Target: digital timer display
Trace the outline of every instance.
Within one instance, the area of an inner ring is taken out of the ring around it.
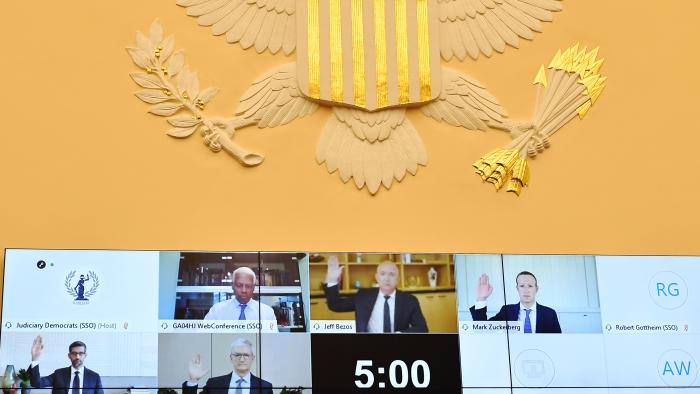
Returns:
[[[326,334],[312,336],[313,380],[314,390],[335,389],[351,392],[404,392],[439,393],[459,393],[461,385],[458,374],[454,374],[455,367],[459,367],[458,336],[451,334],[438,334],[432,335],[406,334],[358,335]]]
[[[402,360],[393,360],[389,366],[389,379],[390,387],[399,389],[406,388],[410,381],[415,388],[428,388],[430,381],[430,368],[427,362],[423,360],[416,360],[411,364],[410,371],[406,362]],[[382,379],[385,372],[385,367],[377,367],[375,372],[379,375],[376,380],[373,370],[373,360],[357,360],[355,371],[355,375],[367,379],[355,379],[356,386],[363,389],[373,387],[377,380],[377,388],[386,388],[386,382]]]

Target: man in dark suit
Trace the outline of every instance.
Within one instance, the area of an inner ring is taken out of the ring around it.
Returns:
[[[469,309],[474,321],[517,321],[522,323],[523,333],[562,333],[555,309],[536,303],[536,296],[538,289],[537,279],[531,272],[523,271],[516,276],[516,287],[521,301],[517,304],[504,305],[496,315],[487,320],[486,300],[491,294],[494,288],[490,285],[488,275],[484,274],[480,277],[477,286],[477,303]]]
[[[251,366],[255,364],[255,354],[253,345],[248,339],[240,338],[232,343],[230,350],[230,359],[234,367],[234,371],[226,375],[209,378],[202,389],[201,394],[229,394],[227,393],[240,394],[246,393],[253,394],[273,394],[271,383],[261,379],[250,372]],[[183,394],[196,394],[199,380],[209,372],[203,368],[200,354],[195,354],[189,364],[189,380],[182,384]]]
[[[338,285],[342,271],[336,256],[329,257],[327,277],[324,288],[328,306],[332,311],[341,312],[355,311],[356,332],[384,333],[401,332],[428,333],[428,327],[421,311],[418,299],[413,295],[396,290],[399,272],[395,264],[391,262],[386,262],[378,265],[375,278],[380,287],[359,289],[356,294],[344,297],[339,294]]]
[[[99,374],[89,369],[84,367],[83,363],[87,355],[86,350],[86,346],[83,342],[77,341],[70,344],[68,356],[72,366],[58,369],[48,376],[42,377],[39,370],[39,359],[43,351],[44,345],[42,336],[37,336],[33,342],[31,350],[32,361],[28,369],[30,376],[30,383],[32,387],[39,388],[52,387],[52,394],[103,394],[103,390],[101,380]]]

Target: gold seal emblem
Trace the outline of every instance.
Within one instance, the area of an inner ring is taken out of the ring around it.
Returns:
[[[136,47],[127,49],[135,63],[147,72],[131,74],[135,82],[147,90],[136,93],[140,99],[154,105],[149,112],[166,117],[173,128],[167,134],[181,139],[199,130],[210,150],[225,150],[246,166],[260,165],[264,156],[243,149],[232,140],[235,130],[248,126],[275,127],[311,114],[321,105],[333,107],[333,117],[325,124],[316,151],[316,160],[331,173],[338,172],[343,183],[352,179],[357,188],[366,188],[373,195],[383,186],[387,189],[429,162],[421,137],[404,114],[415,107],[433,119],[472,130],[501,129],[511,133],[513,143],[488,153],[472,165],[484,181],[519,195],[530,176],[526,159],[544,151],[551,144],[550,137],[576,116],[583,117],[599,97],[606,82],[599,72],[604,60],[598,58],[598,49],[590,50],[576,45],[558,53],[547,68],[541,67],[534,82],[540,91],[532,122],[513,123],[495,97],[473,78],[443,66],[442,61],[472,59],[504,52],[508,46],[518,49],[521,39],[532,39],[562,6],[558,0],[176,0],[201,26],[210,26],[214,35],[224,35],[227,41],[261,52],[296,54],[296,60],[262,75],[242,96],[234,118],[213,118],[204,113],[205,104],[215,96],[216,88],[200,90],[197,75],[185,67],[182,52],[174,52],[172,38],[164,38],[159,22],[153,24],[149,36],[138,33]]]

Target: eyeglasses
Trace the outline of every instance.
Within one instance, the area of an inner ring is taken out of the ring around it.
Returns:
[[[69,352],[69,355],[76,357],[81,357],[86,355],[86,352]]]
[[[233,353],[232,352],[231,357],[243,360],[246,360],[252,357],[252,354],[246,353]]]
[[[235,288],[238,289],[252,290],[255,286],[254,285],[246,284],[238,282],[235,282],[234,285]]]

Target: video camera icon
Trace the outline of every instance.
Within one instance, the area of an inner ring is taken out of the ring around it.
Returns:
[[[520,353],[517,357],[513,366],[515,376],[520,384],[525,387],[548,387],[552,382],[555,375],[555,367],[551,358],[543,351],[536,349],[528,349]]]
[[[540,359],[528,359],[522,361],[522,369],[524,374],[530,379],[538,379],[546,374],[545,362]]]

